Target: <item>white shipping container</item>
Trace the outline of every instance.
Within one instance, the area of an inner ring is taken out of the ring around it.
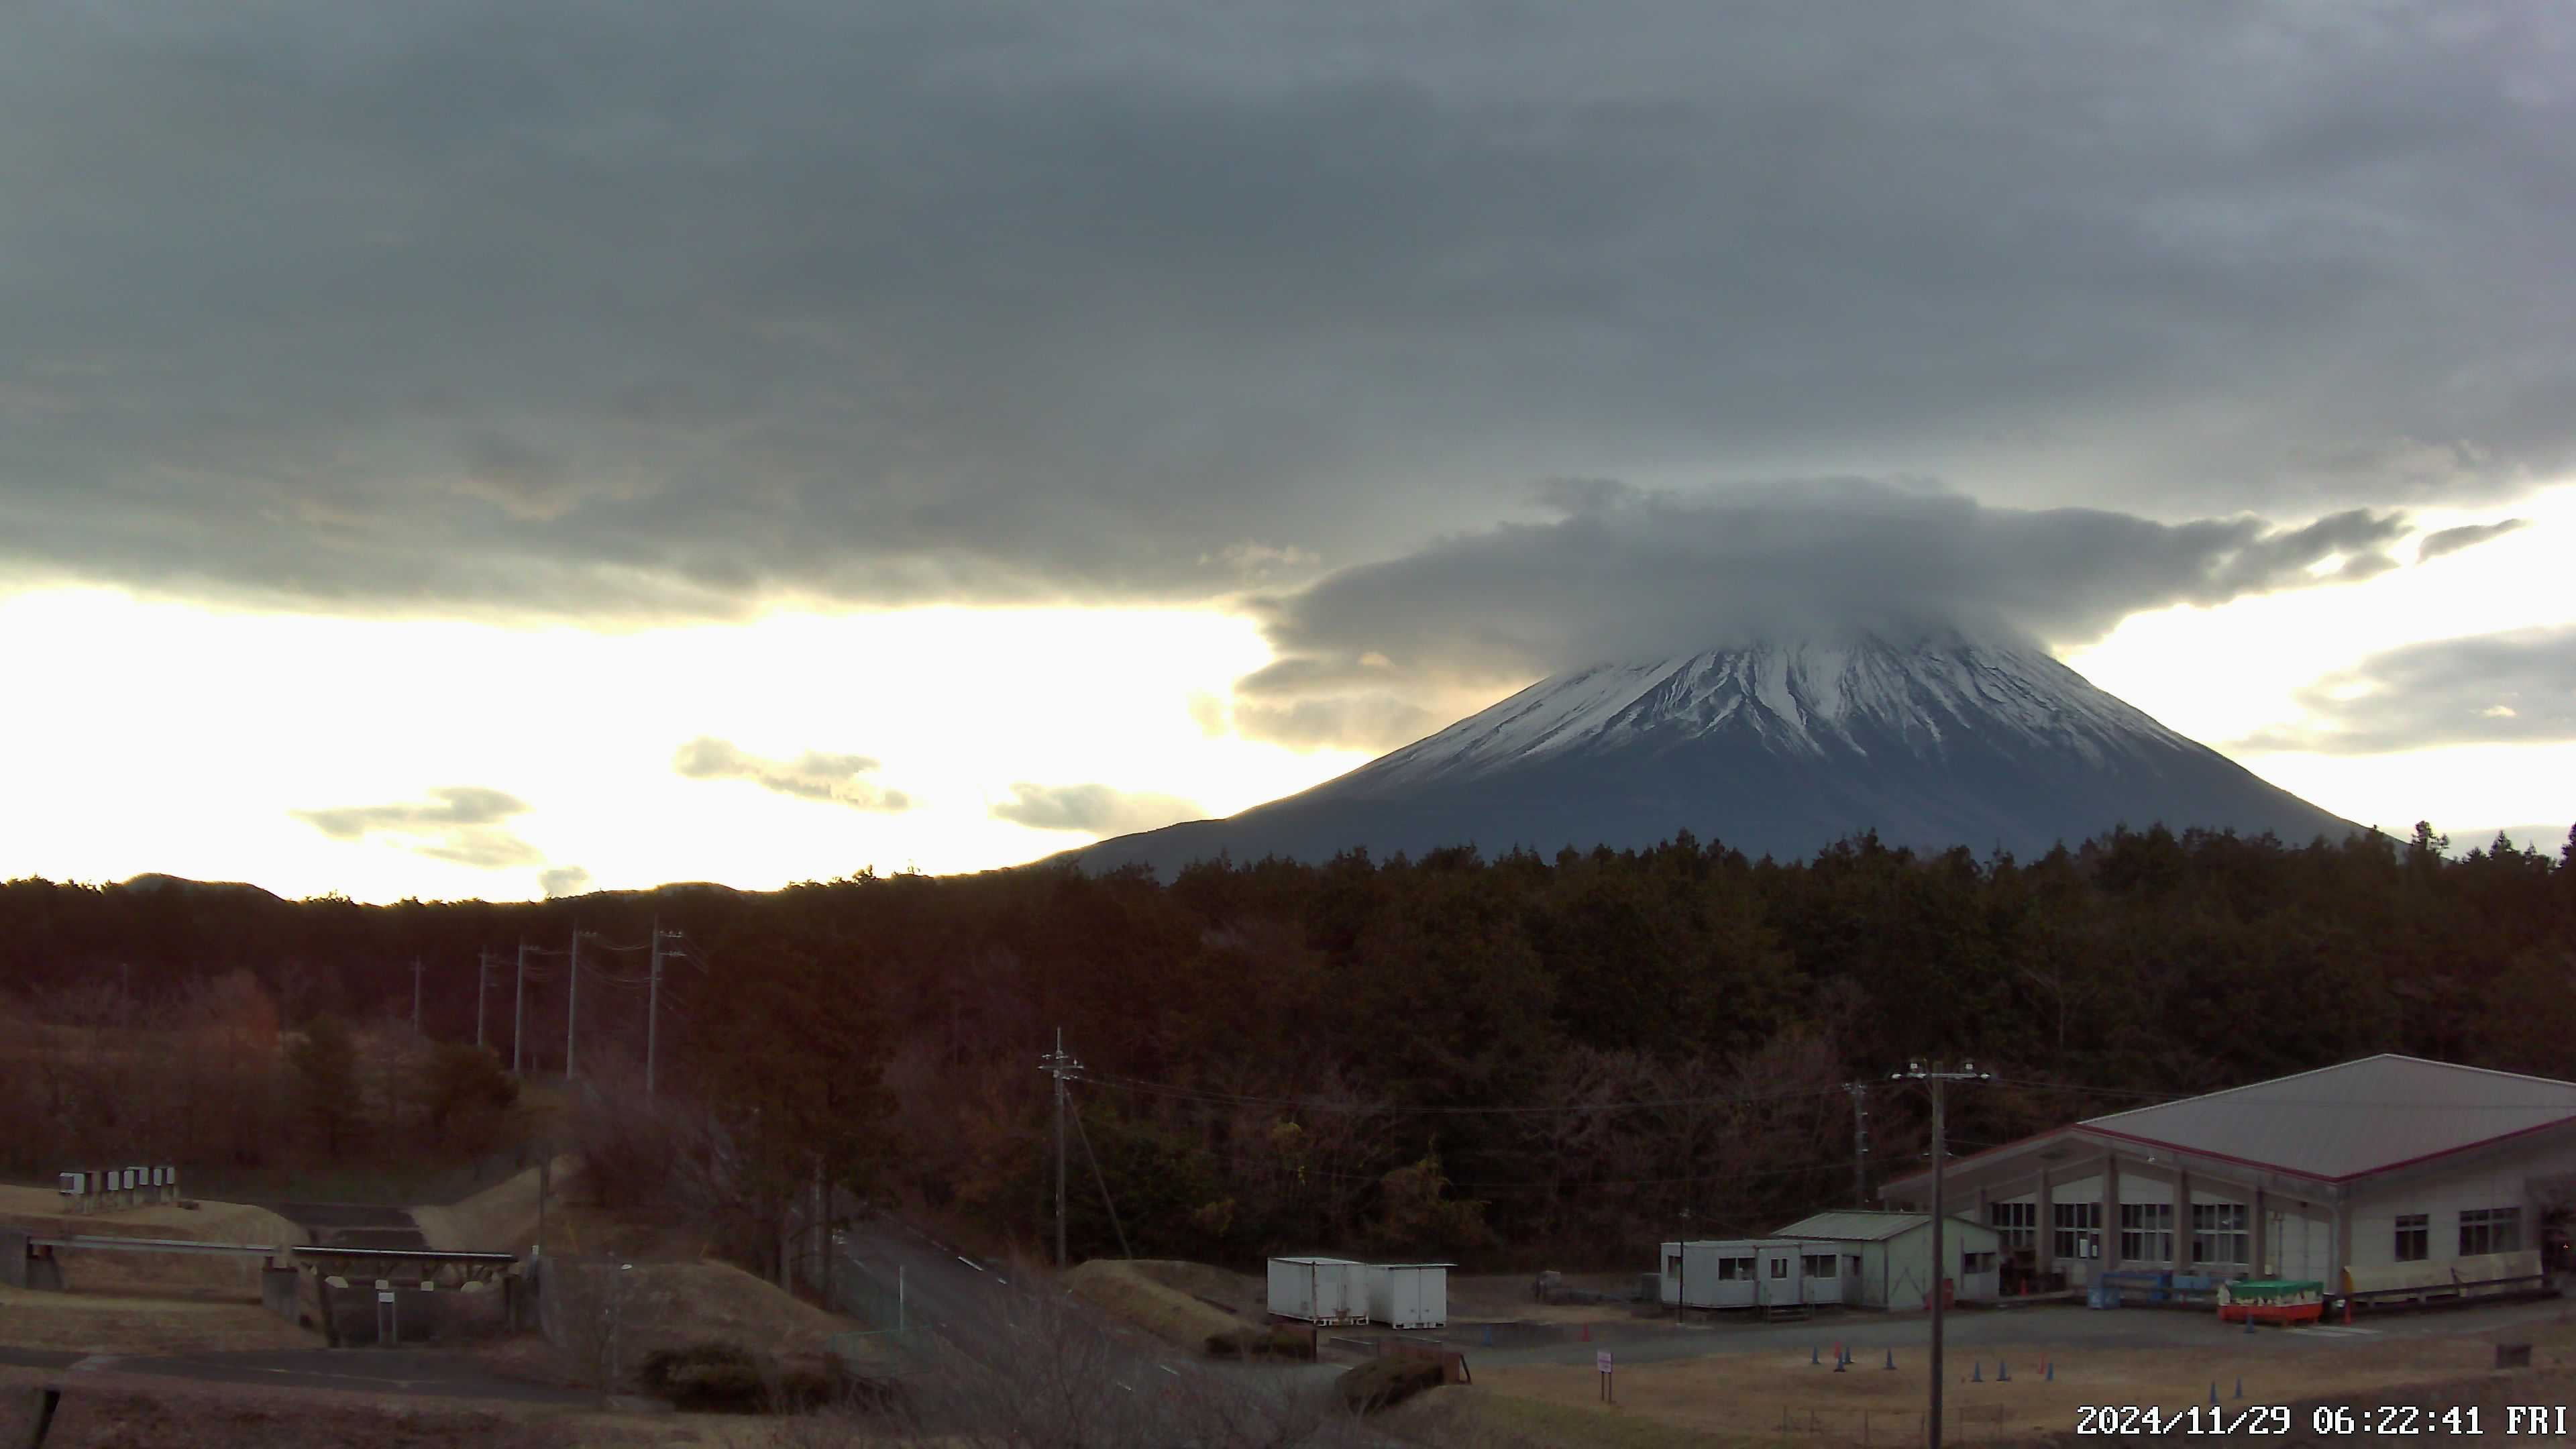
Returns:
[[[1397,1329],[1446,1327],[1446,1273],[1454,1264],[1444,1263],[1370,1265],[1365,1269],[1369,1319]]]
[[[1272,1258],[1268,1264],[1268,1307],[1273,1316],[1314,1323],[1320,1326],[1365,1323],[1368,1318],[1368,1302],[1361,1264],[1355,1261],[1329,1258]]]

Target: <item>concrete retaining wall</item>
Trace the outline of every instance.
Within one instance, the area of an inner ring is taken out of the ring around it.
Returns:
[[[263,1270],[261,1281],[261,1301],[264,1308],[290,1323],[298,1322],[301,1312],[301,1272],[292,1268],[270,1268]]]

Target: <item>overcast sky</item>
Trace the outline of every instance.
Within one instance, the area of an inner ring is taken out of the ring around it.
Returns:
[[[2576,811],[2576,344],[2576,17],[2558,7],[2465,3],[2100,4],[1306,3],[408,4],[19,7],[0,20],[0,630],[14,685],[0,719],[0,873],[111,880],[149,869],[372,897],[486,894],[990,866],[1309,785],[1559,668],[1842,624],[1930,620],[2036,638],[2129,700],[2350,819],[2562,838]]]

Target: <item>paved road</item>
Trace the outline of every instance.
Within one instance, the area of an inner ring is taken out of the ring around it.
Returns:
[[[176,1355],[120,1355],[0,1348],[0,1365],[59,1370],[66,1376],[87,1372],[139,1373],[209,1382],[371,1393],[509,1400],[516,1402],[596,1406],[596,1394],[497,1377],[464,1355],[412,1350],[294,1350]]]

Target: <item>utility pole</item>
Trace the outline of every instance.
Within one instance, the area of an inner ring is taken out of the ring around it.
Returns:
[[[514,1077],[521,1073],[521,1045],[523,1037],[525,969],[529,947],[524,939],[518,944],[513,1031],[512,1071]]]
[[[1972,1061],[1963,1061],[1959,1071],[1947,1071],[1937,1060],[1927,1072],[1919,1061],[1909,1063],[1908,1071],[1892,1074],[1891,1080],[1928,1081],[1931,1090],[1933,1136],[1932,1140],[1933,1180],[1931,1231],[1932,1290],[1930,1294],[1929,1407],[1927,1429],[1929,1449],[1939,1449],[1942,1441],[1943,1340],[1944,1307],[1942,1290],[1948,1281],[1942,1243],[1945,1207],[1946,1128],[1944,1086],[1951,1081],[1985,1081],[1992,1075],[1976,1071]]]
[[[413,1023],[416,1037],[421,1034],[422,1014],[422,980],[423,966],[420,957],[416,956],[411,966],[414,977],[414,1018]]]
[[[1041,1069],[1054,1077],[1055,1215],[1056,1263],[1060,1270],[1067,1266],[1066,1197],[1066,1138],[1067,1080],[1081,1071],[1081,1064],[1065,1052],[1061,1027],[1056,1030],[1056,1046],[1054,1052],[1040,1059]]]
[[[1866,1102],[1869,1086],[1865,1081],[1845,1084],[1845,1089],[1852,1097],[1855,1119],[1855,1148],[1854,1175],[1855,1207],[1865,1210],[1869,1207],[1867,1191],[1866,1160],[1869,1145],[1868,1138]]]
[[[478,948],[477,1014],[476,1019],[476,1045],[479,1051],[485,1046],[485,1002],[491,965],[490,954],[488,948]]]
[[[580,966],[578,948],[582,933],[576,920],[571,942],[568,976],[570,982],[567,1015],[567,1039],[565,1079],[568,1085],[575,1079],[575,1056],[578,1013],[578,986]]]

